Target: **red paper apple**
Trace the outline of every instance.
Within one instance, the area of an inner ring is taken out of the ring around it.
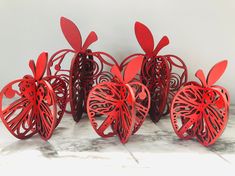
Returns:
[[[150,105],[150,95],[148,89],[144,85],[139,82],[134,82],[132,81],[135,76],[138,72],[141,67],[142,62],[143,58],[139,56],[132,60],[128,63],[124,72],[123,78],[118,66],[114,65],[111,70],[111,71],[115,77],[111,82],[104,82],[97,85],[90,91],[87,101],[87,113],[92,125],[94,129],[100,136],[105,138],[113,136],[118,135],[122,143],[126,143],[131,134],[134,134],[140,127],[144,121],[148,113]],[[102,120],[102,115],[105,119]]]
[[[160,117],[164,115],[169,113],[169,109],[171,101],[173,97],[176,92],[187,80],[187,70],[186,66],[182,60],[178,57],[174,55],[159,55],[159,51],[170,43],[168,37],[164,36],[157,45],[158,46],[154,47],[154,41],[153,36],[150,30],[143,24],[139,22],[135,22],[135,34],[138,41],[145,54],[134,54],[126,58],[121,64],[121,69],[125,68],[126,65],[132,57],[134,57],[137,55],[143,55],[144,59],[141,70],[141,73],[139,78],[142,83],[149,89],[151,96],[151,105],[150,109],[149,114],[154,123],[155,122],[159,121]]]
[[[30,59],[29,66],[33,73],[33,76],[27,75],[20,79],[11,82],[5,86],[2,90],[0,94],[0,115],[2,120],[4,124],[11,133],[17,138],[21,139],[25,139],[30,137],[37,133],[41,136],[42,139],[47,140],[50,138],[55,128],[59,123],[63,115],[65,109],[67,92],[66,85],[63,80],[59,78],[51,76],[52,77],[43,77],[46,68],[47,62],[47,53],[44,52],[39,55],[36,66],[33,60]],[[8,106],[4,105],[8,104]]]
[[[227,65],[227,61],[225,60],[216,64],[210,71],[206,80],[202,70],[198,70],[196,73],[196,77],[201,81],[201,84],[194,82],[190,82],[186,84],[178,91],[173,99],[171,107],[171,121],[176,134],[183,139],[189,139],[195,137],[197,138],[199,142],[205,146],[208,146],[214,143],[220,136],[224,130],[226,126],[228,118],[228,114],[229,106],[230,102],[229,95],[226,89],[220,86],[214,85],[217,80],[221,77],[225,70]]]
[[[73,49],[64,49],[60,50],[53,55],[52,56],[49,61],[47,72],[48,75],[54,75],[59,77],[65,81],[68,89],[68,93],[67,102],[70,102],[71,111],[67,109],[67,112],[71,112],[75,121],[77,122],[81,119],[82,115],[86,110],[86,101],[88,94],[92,87],[92,86],[101,82],[108,81],[112,79],[112,75],[107,71],[106,72],[106,67],[111,67],[112,65],[117,63],[113,57],[106,53],[102,52],[92,52],[88,47],[98,39],[95,32],[91,31],[83,44],[82,43],[82,39],[80,31],[74,23],[68,19],[62,17],[60,22],[62,31],[66,39]],[[66,68],[66,63],[70,63],[70,68]]]

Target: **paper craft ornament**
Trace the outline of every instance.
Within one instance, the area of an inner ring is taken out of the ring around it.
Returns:
[[[131,134],[134,134],[140,127],[144,121],[148,113],[150,106],[150,95],[148,90],[146,86],[139,82],[132,81],[135,76],[138,72],[141,67],[141,65],[144,57],[140,56],[131,60],[127,65],[124,71],[124,75],[123,78],[118,66],[114,65],[111,70],[112,74],[115,76],[114,79],[108,82],[104,82],[97,85],[90,91],[87,101],[87,113],[93,127],[97,134],[104,138],[111,137],[117,135],[122,143],[126,143]]]
[[[61,120],[65,109],[67,92],[66,85],[63,80],[57,77],[52,76],[48,77],[43,77],[44,73],[46,69],[48,56],[47,57],[47,53],[44,52],[39,55],[36,65],[33,60],[29,60],[29,66],[33,73],[33,76],[29,75],[25,75],[22,79],[18,79],[11,82],[5,86],[2,90],[0,94],[0,115],[3,123],[10,132],[17,138],[22,139],[26,139],[38,133],[42,139],[47,140],[50,138],[54,130]],[[6,104],[9,106],[4,106]]]
[[[208,75],[206,80],[204,73],[201,69],[196,72],[196,77],[200,80],[201,84],[193,81],[186,84],[178,91],[173,99],[171,107],[171,111],[170,115],[172,124],[175,132],[179,138],[186,139],[190,139],[196,137],[197,139],[202,145],[207,146],[212,145],[220,136],[224,130],[226,126],[228,119],[229,108],[230,100],[229,95],[226,89],[220,86],[214,85],[219,78],[221,77],[225,70],[227,65],[227,61],[225,60],[220,62],[213,66]]]
[[[161,116],[165,115],[169,113],[170,105],[173,97],[177,91],[187,80],[188,75],[187,74],[187,69],[185,63],[178,57],[174,55],[159,55],[160,50],[169,44],[169,40],[167,36],[164,36],[160,41],[154,49],[154,41],[153,36],[150,30],[143,24],[139,22],[135,22],[135,34],[138,42],[145,53],[146,54],[139,54],[141,53],[131,55],[126,58],[120,65],[121,69],[125,68],[130,59],[138,55],[143,55],[144,57],[143,63],[142,65],[141,72],[138,78],[149,90],[151,95],[151,105],[150,109],[149,114],[153,122],[157,122],[160,120]]]
[[[74,119],[77,123],[81,119],[83,112],[86,112],[86,102],[88,94],[93,86],[97,84],[103,82],[112,80],[112,74],[106,70],[110,68],[113,64],[118,65],[114,58],[108,54],[103,52],[94,52],[87,48],[98,39],[98,38],[95,32],[91,31],[83,44],[82,43],[82,39],[80,31],[74,23],[68,19],[62,17],[60,21],[61,28],[64,35],[66,39],[73,49],[64,49],[60,50],[53,54],[49,61],[47,72],[48,75],[53,75],[59,77],[65,81],[67,86],[68,91],[67,96],[67,103],[70,103],[71,110],[67,110],[67,112],[71,112]],[[70,68],[66,68],[66,63],[69,63]]]

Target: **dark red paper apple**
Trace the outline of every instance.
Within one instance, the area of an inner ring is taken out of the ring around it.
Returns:
[[[134,134],[140,127],[144,121],[148,113],[150,105],[150,95],[148,89],[144,85],[139,82],[134,82],[132,81],[135,76],[138,72],[141,67],[142,62],[143,58],[139,56],[130,61],[126,67],[123,78],[117,65],[114,65],[111,70],[111,71],[115,77],[112,81],[106,82],[101,83],[95,86],[90,92],[87,101],[87,113],[92,125],[94,129],[100,136],[105,138],[113,136],[118,135],[122,143],[126,143],[131,134]],[[101,120],[103,116],[105,119]]]
[[[171,107],[171,121],[175,132],[179,138],[185,139],[189,139],[195,137],[197,138],[199,142],[205,146],[208,146],[214,143],[220,136],[224,130],[226,126],[228,119],[228,113],[230,101],[229,95],[226,89],[220,86],[214,85],[217,80],[221,77],[225,70],[227,65],[227,61],[225,60],[216,64],[210,71],[206,80],[202,70],[198,70],[196,73],[196,77],[201,81],[201,84],[194,82],[190,82],[185,85],[178,91],[173,99]]]
[[[171,101],[173,97],[176,92],[187,80],[187,70],[186,66],[182,60],[178,57],[174,55],[159,55],[160,50],[169,44],[169,40],[167,36],[164,36],[157,45],[155,48],[153,36],[150,30],[143,24],[139,22],[135,22],[135,34],[138,41],[145,54],[134,54],[126,58],[121,64],[121,69],[125,68],[126,65],[132,57],[134,57],[137,55],[143,55],[144,58],[141,70],[141,74],[140,74],[138,79],[149,89],[151,96],[151,105],[150,109],[149,114],[153,122],[159,121],[162,116],[169,113],[169,109]]]
[[[2,120],[4,124],[11,133],[13,135],[17,138],[21,139],[25,139],[30,137],[37,133],[41,136],[42,139],[47,140],[50,138],[54,130],[59,123],[62,117],[65,110],[67,92],[66,85],[63,80],[59,78],[51,76],[52,77],[43,77],[46,68],[47,62],[47,53],[41,53],[38,58],[36,66],[33,60],[30,60],[29,65],[33,73],[33,76],[27,75],[20,79],[11,82],[5,86],[2,90],[0,94],[0,115]]]
[[[89,92],[94,85],[104,81],[108,81],[112,79],[112,75],[104,69],[111,67],[112,65],[117,63],[113,57],[106,53],[102,52],[92,52],[88,47],[93,43],[98,40],[97,36],[95,32],[91,31],[83,44],[81,34],[79,30],[75,24],[70,20],[66,18],[62,17],[60,22],[62,31],[66,39],[73,49],[63,49],[58,51],[50,58],[47,70],[47,75],[54,75],[59,77],[65,81],[67,85],[68,91],[68,95],[67,100],[70,104],[71,110],[67,109],[67,112],[71,112],[74,119],[77,123],[81,119],[82,115],[86,110],[86,100]],[[66,65],[70,65],[70,68],[66,67]]]

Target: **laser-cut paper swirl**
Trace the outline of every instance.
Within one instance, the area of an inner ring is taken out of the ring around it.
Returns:
[[[86,101],[88,94],[93,86],[99,83],[112,80],[112,75],[108,71],[112,65],[119,65],[114,58],[108,54],[103,52],[92,52],[88,47],[93,43],[99,39],[94,31],[90,32],[83,45],[82,44],[82,39],[80,31],[74,23],[68,19],[62,17],[60,22],[62,31],[66,39],[73,49],[63,49],[53,54],[49,61],[47,70],[47,74],[57,76],[65,81],[68,89],[67,98],[67,102],[70,103],[71,110],[67,110],[67,112],[71,112],[75,121],[77,122],[81,119],[82,115],[86,110]],[[70,68],[65,67],[66,63],[70,63]]]
[[[11,82],[5,86],[2,90],[0,94],[0,115],[2,120],[4,124],[11,133],[13,135],[17,138],[21,139],[25,139],[30,137],[37,133],[41,136],[42,139],[47,140],[50,138],[54,130],[61,120],[65,110],[66,102],[66,98],[67,94],[66,85],[63,80],[57,77],[52,76],[48,77],[43,77],[44,73],[46,69],[47,61],[47,53],[42,52],[39,56],[36,65],[33,60],[30,59],[29,66],[33,73],[33,76],[27,75],[20,79]],[[9,106],[3,107],[6,103]]]
[[[174,55],[160,55],[158,54],[161,49],[169,44],[168,37],[164,36],[154,49],[154,41],[153,36],[151,32],[145,25],[139,22],[135,22],[135,34],[138,41],[145,54],[134,54],[126,58],[121,64],[121,69],[125,68],[126,65],[132,57],[134,57],[137,55],[143,55],[144,59],[139,77],[136,78],[141,81],[149,89],[151,96],[151,105],[150,109],[149,114],[153,122],[159,121],[162,116],[169,113],[169,108],[173,97],[176,92],[183,84],[187,82],[187,70],[186,66],[182,60],[178,57]]]
[[[220,62],[213,66],[208,75],[206,80],[204,73],[201,69],[196,72],[196,76],[201,82],[201,84],[194,82],[190,82],[186,84],[178,91],[173,99],[171,107],[171,121],[174,129],[179,138],[186,139],[190,139],[196,137],[197,139],[202,145],[207,146],[212,145],[220,136],[224,130],[226,126],[228,119],[228,113],[230,101],[229,95],[226,89],[220,86],[212,85],[221,77],[225,70],[227,65],[227,61],[225,60]]]
[[[113,80],[108,82],[104,82],[97,85],[90,91],[87,101],[87,113],[93,127],[97,134],[104,138],[111,137],[117,135],[122,143],[126,143],[131,134],[134,134],[140,127],[144,121],[148,113],[150,106],[150,94],[146,86],[145,86],[139,82],[132,81],[135,76],[138,72],[140,70],[143,59],[143,57],[139,56],[130,61],[127,65],[124,72],[124,76],[122,77],[119,67],[116,65],[113,66],[111,70],[112,74],[115,76]]]

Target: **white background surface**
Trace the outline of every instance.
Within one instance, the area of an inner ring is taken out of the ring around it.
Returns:
[[[229,59],[229,66],[219,84],[227,88],[230,92],[232,99],[232,103],[235,103],[235,16],[235,0],[199,0],[195,1],[183,0],[127,0],[100,0],[94,1],[88,0],[84,1],[74,0],[43,0],[37,1],[31,0],[0,0],[0,85],[1,89],[7,82],[20,77],[29,72],[27,64],[29,58],[36,58],[39,53],[44,50],[51,54],[60,49],[70,47],[64,38],[60,29],[59,22],[60,16],[64,16],[74,21],[81,31],[84,38],[91,30],[95,30],[100,40],[92,46],[92,49],[104,51],[109,53],[115,57],[120,62],[125,57],[133,53],[142,51],[135,38],[134,31],[134,22],[138,20],[146,24],[152,31],[155,37],[156,43],[164,34],[170,38],[171,44],[161,52],[166,54],[171,53],[183,58],[189,69],[189,80],[194,79],[194,73],[198,68],[202,68],[207,72],[215,62],[225,58]]]

